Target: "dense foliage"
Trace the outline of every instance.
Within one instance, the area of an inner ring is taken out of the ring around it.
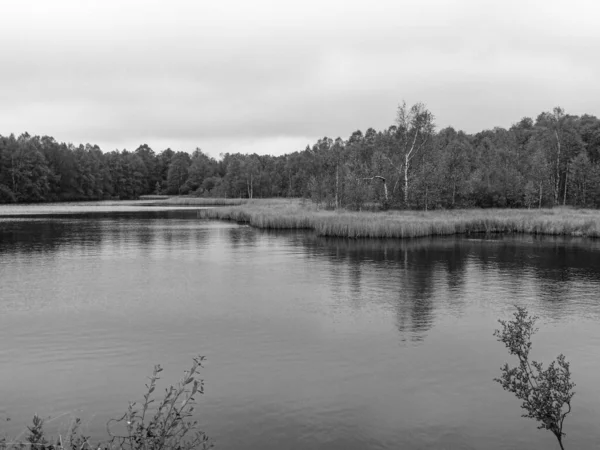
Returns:
[[[524,118],[508,129],[496,128],[471,135],[449,127],[436,132],[432,115],[421,103],[409,107],[403,104],[399,106],[395,124],[384,130],[355,131],[347,140],[324,137],[304,150],[280,156],[233,154],[223,154],[218,161],[198,149],[191,154],[167,149],[158,154],[145,144],[132,152],[127,150],[103,153],[98,146],[58,143],[53,138],[28,135],[0,137],[0,202],[30,202],[116,198],[129,199],[145,194],[190,194],[209,197],[307,197],[324,206],[357,209],[371,205],[425,209],[467,207],[536,207],[562,205],[585,207],[600,207],[600,119],[590,115],[570,116],[560,108],[540,114],[535,120]]]

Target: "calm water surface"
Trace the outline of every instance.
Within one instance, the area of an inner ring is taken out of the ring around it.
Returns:
[[[600,415],[600,241],[521,237],[420,239],[407,241],[354,241],[321,239],[308,232],[268,232],[230,223],[198,220],[196,211],[129,208],[117,214],[91,209],[85,214],[0,218],[0,431],[16,437],[35,413],[54,418],[48,424],[49,432],[64,432],[72,415],[83,417],[85,433],[102,438],[106,421],[125,411],[128,401],[142,399],[145,379],[157,362],[165,368],[163,383],[176,381],[196,353],[208,356],[203,375],[207,392],[199,401],[200,421],[219,449],[538,449],[557,448],[550,433],[537,430],[534,422],[520,417],[519,402],[492,380],[509,356],[492,335],[498,318],[508,318],[514,304],[525,305],[541,318],[533,355],[546,360],[564,351],[571,363],[577,386],[573,413],[565,424],[569,448],[598,448]]]

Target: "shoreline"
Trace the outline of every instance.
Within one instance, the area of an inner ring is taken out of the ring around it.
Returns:
[[[148,199],[133,201],[84,202],[6,205],[0,206],[0,219],[100,213],[151,211],[156,207],[163,210],[194,209],[200,219],[222,220],[248,224],[252,227],[266,229],[302,229],[314,231],[317,236],[356,239],[403,239],[420,237],[483,234],[519,234],[600,238],[600,210],[566,208],[562,207],[551,209],[476,209],[423,211],[409,210],[372,211],[324,210],[311,202],[298,199],[275,198],[269,199],[233,199],[173,197],[164,199]]]

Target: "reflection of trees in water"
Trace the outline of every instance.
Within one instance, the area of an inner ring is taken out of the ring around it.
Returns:
[[[443,308],[447,311],[461,311],[464,307],[464,292],[468,254],[468,250],[461,245],[459,239],[452,238],[429,239],[425,242],[416,242],[412,245],[408,245],[403,251],[404,260],[399,264],[403,268],[400,272],[400,299],[397,309],[397,322],[399,331],[403,334],[409,334],[411,340],[419,341],[424,339],[427,332],[433,327],[436,312]]]
[[[334,297],[344,303],[349,302],[352,309],[360,309],[369,301],[367,293],[363,296],[363,274],[362,276],[364,260],[360,257],[350,254],[341,246],[327,246],[329,260],[333,262],[329,267],[329,278]],[[319,252],[317,252],[317,257],[319,257]],[[304,248],[310,248],[303,245]]]
[[[494,270],[504,277],[504,282],[511,287],[511,292],[517,295],[522,287],[521,282],[526,274],[530,280],[534,280],[536,290],[543,308],[559,315],[577,294],[573,288],[584,283],[600,283],[600,241],[581,238],[570,238],[547,236],[501,236],[491,240],[474,242],[474,253],[478,258],[477,260],[485,270]]]
[[[600,273],[598,269],[600,261],[600,241],[588,239],[554,237],[512,236],[505,236],[491,239],[471,241],[475,255],[484,267],[494,267],[503,272],[512,273],[516,271],[529,270],[535,271],[537,277],[557,281],[566,281],[573,276],[583,276],[600,280]]]
[[[246,247],[253,247],[257,245],[258,240],[259,236],[255,229],[248,226],[240,226],[240,227],[227,228],[228,241],[233,248]]]
[[[88,246],[99,245],[102,240],[101,234],[85,232],[91,228],[76,220],[54,219],[10,220],[0,220],[0,253],[53,253],[64,247],[79,249]]]
[[[112,250],[124,250],[127,245],[131,245],[147,256],[154,248],[158,239],[167,244],[162,247],[168,249],[189,245],[193,242],[197,245],[204,244],[209,235],[202,230],[176,226],[174,220],[196,218],[196,211],[156,211],[145,212],[68,214],[0,220],[0,254],[20,252],[27,253],[41,252],[52,253],[64,248],[84,254],[89,251],[96,251],[103,246],[110,246]]]
[[[395,307],[397,327],[404,341],[406,335],[413,341],[420,341],[424,339],[427,331],[433,326],[435,303],[434,271],[438,270],[434,264],[421,266],[423,255],[418,252],[409,254],[408,250],[404,250],[406,259],[404,264],[411,264],[411,268],[404,267],[399,273],[399,290]]]
[[[456,313],[464,309],[469,268],[502,277],[502,285],[508,288],[509,296],[523,295],[526,283],[532,283],[545,309],[562,309],[570,300],[572,287],[583,282],[600,283],[600,241],[570,238],[525,236],[519,235],[487,237],[481,240],[464,237],[444,237],[403,240],[354,240],[316,237],[310,233],[293,232],[287,235],[295,244],[304,246],[309,258],[327,257],[332,263],[332,278],[338,280],[335,287],[341,287],[344,278],[342,274],[347,273],[350,307],[358,308],[370,302],[383,303],[395,312],[397,326],[402,335],[414,340],[422,340],[432,325],[437,311],[443,308]],[[375,281],[381,288],[375,294],[366,287]]]
[[[443,300],[439,298],[442,293],[439,285],[445,273],[451,274],[447,281],[456,288],[464,282],[465,262],[447,261],[457,257],[456,253],[460,251],[453,239],[445,242],[442,248],[432,247],[433,240],[427,239],[400,241],[368,240],[348,240],[325,238],[317,238],[306,236],[303,243],[314,253],[326,254],[333,263],[331,270],[337,286],[341,284],[340,267],[347,268],[347,279],[350,285],[350,300],[353,308],[369,302],[376,302],[382,304],[393,311],[396,317],[397,327],[403,338],[415,341],[422,340],[433,324],[436,304]]]
[[[471,253],[469,249],[461,244],[459,240],[454,240],[453,245],[446,247],[444,262],[447,276],[447,282],[450,292],[458,292],[465,288],[466,280],[466,274],[468,258]]]
[[[357,258],[352,258],[350,262],[349,272],[349,276],[350,286],[351,292],[355,298],[360,298],[362,290],[361,291],[362,283],[362,267],[363,261]]]

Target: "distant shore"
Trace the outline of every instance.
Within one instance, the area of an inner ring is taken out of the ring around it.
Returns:
[[[505,233],[596,238],[600,238],[600,210],[565,207],[549,209],[474,209],[419,211],[414,210],[368,211],[326,210],[308,200],[280,198],[264,199],[186,197],[169,196],[145,196],[136,201],[80,202],[45,204],[3,205],[0,209],[0,217],[29,217],[39,215],[74,214],[119,211],[142,211],[154,206],[166,209],[197,208],[199,218],[205,219],[234,221],[265,229],[300,229],[313,230],[317,236],[348,238],[408,238],[434,236]]]

